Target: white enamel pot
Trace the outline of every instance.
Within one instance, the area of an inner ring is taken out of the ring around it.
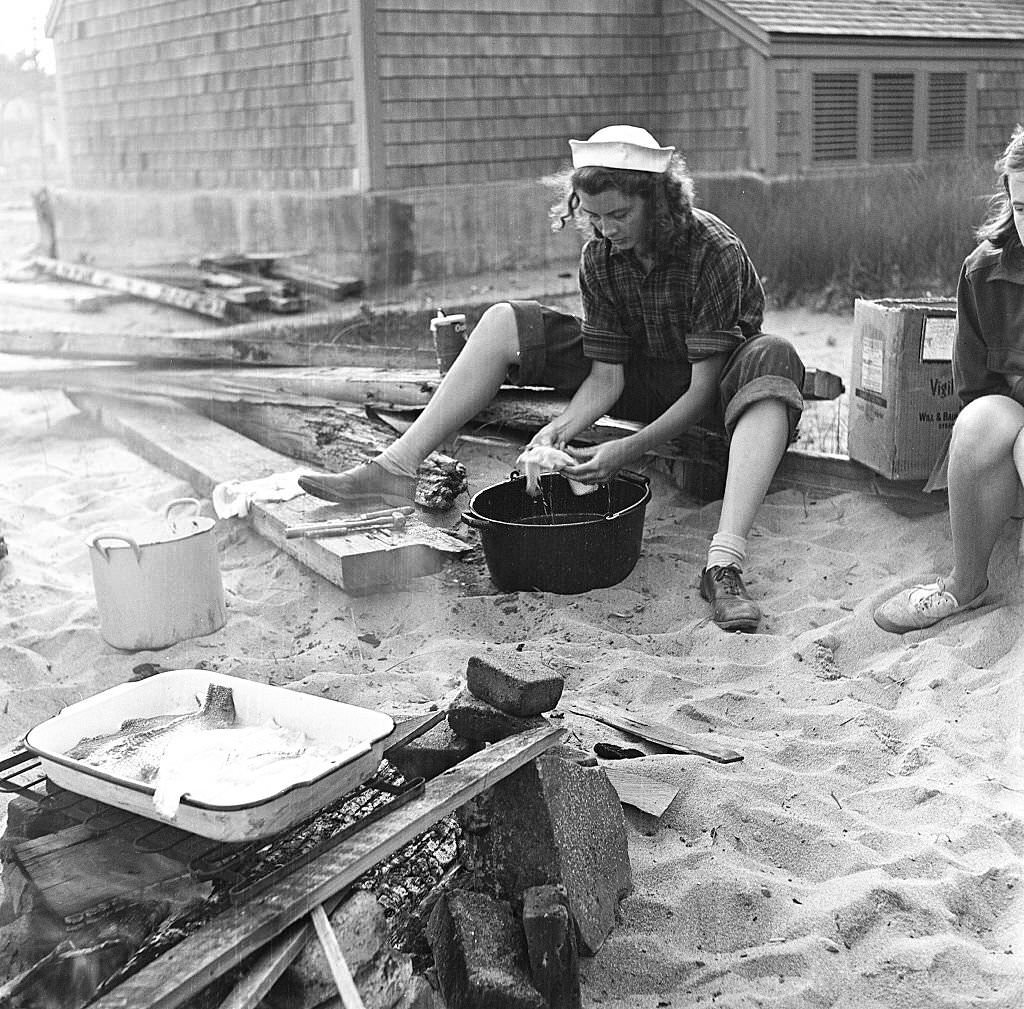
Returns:
[[[147,530],[98,532],[87,537],[102,638],[114,648],[130,651],[164,648],[182,640],[212,633],[226,624],[226,611],[214,532],[215,520],[199,515],[199,500],[183,498],[170,501],[163,510],[163,523]]]

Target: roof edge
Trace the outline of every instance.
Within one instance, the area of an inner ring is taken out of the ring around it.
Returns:
[[[47,38],[51,39],[63,12],[64,0],[52,0],[44,22],[44,33]]]
[[[770,34],[748,18],[734,10],[726,0],[686,0],[692,8],[740,38],[763,56],[768,56],[770,51]]]

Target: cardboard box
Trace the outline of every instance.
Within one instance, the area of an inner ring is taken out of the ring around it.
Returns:
[[[952,362],[956,309],[955,298],[909,300],[856,300],[854,314],[855,332],[852,352],[848,436],[848,457],[893,480],[926,480],[944,447],[960,407],[953,387]]]

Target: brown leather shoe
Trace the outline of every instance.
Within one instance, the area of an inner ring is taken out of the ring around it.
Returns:
[[[750,597],[743,583],[740,570],[734,565],[706,567],[701,574],[701,596],[712,604],[713,619],[723,630],[751,632],[756,631],[761,618],[760,608]]]
[[[414,501],[417,483],[416,478],[392,474],[375,462],[371,461],[338,474],[316,474],[300,476],[298,480],[299,486],[309,494],[328,501],[346,504],[364,504],[374,502],[398,506],[408,505]]]

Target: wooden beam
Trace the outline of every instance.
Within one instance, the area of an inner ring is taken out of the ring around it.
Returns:
[[[71,359],[139,362],[143,364],[163,361],[237,365],[329,367],[358,367],[382,369],[436,369],[436,358],[433,349],[326,340],[317,332],[311,336],[293,327],[287,330],[267,325],[260,330],[238,333],[243,327],[226,327],[195,332],[97,332],[34,328],[0,328],[0,353]],[[339,333],[345,328],[339,322],[334,329]]]
[[[286,527],[343,516],[345,509],[302,495],[287,502],[254,503],[248,517],[254,529],[286,553],[351,594],[367,594],[408,583],[411,579],[440,571],[446,559],[468,551],[470,544],[414,518],[403,531],[384,534],[372,531],[331,539],[287,539]],[[140,402],[81,395],[71,398],[77,407],[123,440],[142,457],[192,484],[199,495],[209,496],[216,485],[233,480],[250,480],[295,469],[297,463],[177,404],[155,400]]]
[[[214,294],[189,290],[74,263],[39,256],[31,260],[32,265],[43,273],[84,284],[120,291],[141,299],[148,300],[223,320],[238,319],[238,309],[224,299]]]
[[[227,910],[107,994],[91,1004],[93,1009],[169,1009],[179,1006],[315,908],[356,881],[363,874],[450,813],[529,762],[560,741],[564,731],[547,724],[493,744],[427,782],[423,795],[367,826],[342,846],[326,853],[252,900]]]

